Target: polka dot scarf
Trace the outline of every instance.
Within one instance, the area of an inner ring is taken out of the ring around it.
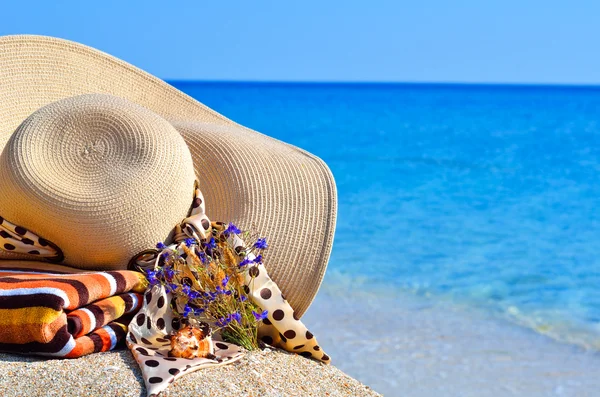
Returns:
[[[126,343],[140,367],[146,386],[148,396],[155,396],[166,388],[176,379],[188,373],[204,368],[223,365],[234,362],[243,357],[243,352],[238,346],[218,340],[218,336],[213,336],[214,359],[202,358],[196,358],[192,359],[169,357],[171,346],[168,337],[171,333],[178,330],[183,326],[178,318],[174,316],[169,304],[172,298],[171,294],[166,292],[164,286],[154,285],[145,294],[143,307],[133,319],[129,326],[129,331],[126,337]]]
[[[246,269],[244,274],[246,290],[249,294],[250,299],[262,309],[268,311],[268,318],[264,320],[259,330],[259,337],[263,342],[276,347],[327,363],[331,362],[330,357],[322,351],[313,335],[299,319],[275,282],[270,278],[264,265],[260,264]],[[244,243],[242,239],[234,235],[233,249],[240,247],[245,248]],[[254,255],[250,253],[247,259],[254,260]]]
[[[32,255],[56,263],[61,262],[64,258],[62,251],[54,244],[38,236],[24,228],[13,224],[0,216],[0,249],[5,251]]]
[[[223,365],[239,360],[244,354],[241,347],[222,341],[219,334],[213,335],[214,359],[202,358],[189,359],[169,357],[170,343],[167,335],[182,328],[178,317],[174,316],[169,304],[174,297],[161,285],[154,285],[146,292],[143,307],[130,324],[126,341],[141,369],[146,384],[148,396],[154,396],[164,390],[176,379],[188,373],[207,367]],[[269,276],[266,269],[261,263],[255,266],[248,266],[243,273],[245,289],[250,299],[262,309],[268,311],[268,317],[259,328],[259,338],[267,344],[326,363],[330,362],[329,356],[323,352],[316,339],[298,318],[279,288]],[[202,194],[196,185],[194,202],[191,215],[176,228],[175,243],[165,249],[178,250],[180,254],[184,255],[183,240],[190,237],[200,240],[208,238],[213,235],[213,229],[218,235],[225,231],[226,225],[220,222],[210,222],[205,214]],[[139,267],[148,269],[157,265],[161,252],[155,251],[144,252],[133,262]],[[230,235],[235,252],[246,248],[242,239],[235,235]],[[246,259],[251,260],[256,258],[250,252]]]

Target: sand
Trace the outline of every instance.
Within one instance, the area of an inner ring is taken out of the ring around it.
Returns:
[[[325,365],[309,359],[278,350],[267,350],[250,353],[240,361],[229,365],[197,371],[176,380],[161,396],[195,397],[202,396],[354,396],[377,396],[381,395],[331,365]],[[0,397],[22,396],[121,396],[142,397],[146,395],[144,384],[137,364],[128,350],[94,354],[74,360],[50,360],[6,354],[0,354]]]

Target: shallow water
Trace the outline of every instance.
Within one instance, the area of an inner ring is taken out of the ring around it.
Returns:
[[[320,344],[332,358],[332,363],[386,396],[436,397],[443,396],[487,397],[508,396],[544,397],[551,396],[596,397],[600,386],[600,356],[597,352],[584,350],[574,345],[561,343],[530,330],[498,319],[490,313],[443,300],[408,295],[386,298],[368,293],[348,295],[325,286],[303,319],[318,337]]]
[[[352,301],[356,297],[355,290],[364,289],[392,307],[400,295],[441,303],[487,314],[503,325],[505,320],[561,341],[593,349],[600,349],[600,213],[600,88],[485,86],[174,83],[179,88],[233,120],[314,153],[326,161],[335,176],[339,193],[339,211],[336,238],[324,287],[331,294],[343,293]],[[325,315],[316,302],[313,311]]]

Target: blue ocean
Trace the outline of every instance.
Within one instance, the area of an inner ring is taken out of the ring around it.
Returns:
[[[335,242],[323,288],[348,295],[358,290],[393,301],[399,296],[438,300],[482,311],[563,342],[600,350],[600,88],[586,87],[452,85],[384,84],[176,83],[172,84],[203,103],[239,123],[312,152],[326,161],[335,176],[340,201]]]

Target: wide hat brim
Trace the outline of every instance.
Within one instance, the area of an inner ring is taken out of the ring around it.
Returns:
[[[332,248],[337,208],[336,188],[331,172],[321,159],[303,150],[237,124],[159,79],[119,59],[84,45],[60,39],[41,36],[19,35],[0,37],[0,153],[14,131],[31,113],[52,102],[81,94],[104,93],[124,98],[152,110],[167,120],[181,133],[191,152],[197,177],[206,203],[208,216],[213,220],[232,222],[244,229],[255,231],[266,238],[270,246],[265,264],[299,317],[305,312],[314,298],[322,281]],[[0,260],[5,264],[31,258],[0,251]]]

